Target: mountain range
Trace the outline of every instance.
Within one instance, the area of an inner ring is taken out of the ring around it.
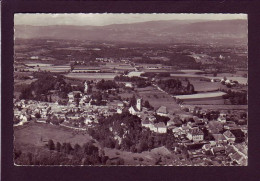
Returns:
[[[32,39],[32,38],[51,39],[85,40],[96,41],[121,42],[144,43],[222,43],[226,44],[241,43],[247,43],[247,20],[216,20],[212,21],[200,20],[165,20],[161,21],[153,21],[128,24],[115,24],[103,26],[91,26],[89,25],[85,26],[63,25],[40,26],[22,25],[15,25],[15,38]]]

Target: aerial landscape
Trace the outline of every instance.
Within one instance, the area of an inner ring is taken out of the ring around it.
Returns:
[[[14,139],[14,165],[97,165],[108,166],[112,165],[145,166],[248,166],[248,53],[247,16],[243,14],[209,14],[185,14],[76,14],[16,14],[14,20],[14,90],[13,105],[14,115],[13,119]]]

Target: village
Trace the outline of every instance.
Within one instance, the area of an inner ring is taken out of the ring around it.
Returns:
[[[48,102],[32,100],[18,100],[14,99],[14,127],[28,124],[31,122],[37,122],[43,124],[50,124],[57,125],[77,131],[81,131],[88,132],[89,129],[98,125],[101,118],[107,118],[117,114],[122,114],[126,112],[141,119],[141,126],[143,130],[148,130],[155,135],[161,135],[166,134],[172,136],[177,144],[169,150],[174,153],[182,153],[184,148],[187,150],[186,159],[192,160],[191,162],[196,165],[200,165],[207,160],[213,160],[213,165],[247,165],[247,146],[248,142],[247,125],[247,116],[246,112],[233,110],[224,110],[217,111],[213,109],[208,109],[179,104],[184,113],[175,113],[174,110],[169,110],[166,106],[162,105],[155,109],[141,97],[135,97],[134,94],[131,100],[127,99],[103,99],[98,96],[93,97],[92,92],[100,81],[83,81],[84,91],[73,91],[68,93],[68,99],[67,104],[60,104],[58,101],[54,102]],[[107,93],[112,94],[117,94],[119,90],[109,87],[101,91],[102,96]],[[123,91],[129,92],[134,85],[133,83],[125,82]],[[123,139],[114,131],[114,139],[119,145]],[[109,131],[113,132],[113,128],[111,126]]]

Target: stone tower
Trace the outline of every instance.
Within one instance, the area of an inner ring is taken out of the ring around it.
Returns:
[[[85,88],[84,89],[84,93],[86,93],[87,95],[88,89],[88,85],[86,80],[84,83]]]
[[[136,107],[138,111],[141,111],[142,109],[142,104],[141,106],[142,100],[140,97],[139,99],[137,99]]]

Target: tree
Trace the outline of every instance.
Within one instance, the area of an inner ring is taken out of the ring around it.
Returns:
[[[148,146],[146,142],[142,141],[140,141],[140,142],[137,146],[137,152],[140,153],[147,150],[148,148]]]
[[[130,106],[135,106],[137,101],[135,96],[134,94],[130,100]]]
[[[79,153],[81,148],[79,144],[75,144],[74,147],[74,153],[77,154]]]
[[[73,149],[70,143],[66,143],[65,149],[65,153],[70,154]]]
[[[57,142],[56,145],[56,149],[59,153],[61,150],[61,146],[60,142]]]
[[[54,150],[55,148],[55,146],[53,140],[50,139],[48,142],[48,146],[49,150]]]

